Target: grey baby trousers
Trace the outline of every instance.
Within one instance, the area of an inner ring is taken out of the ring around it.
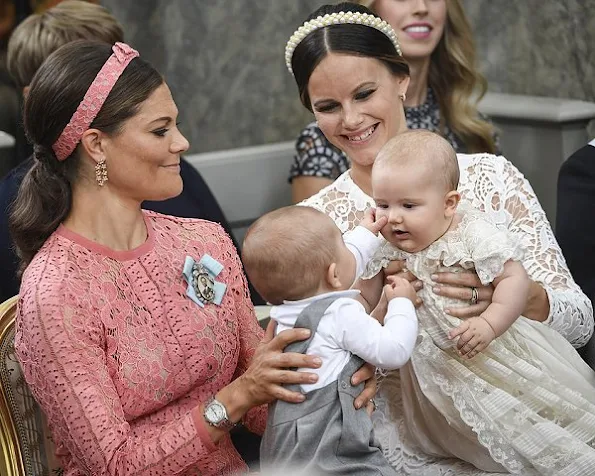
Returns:
[[[265,474],[289,476],[288,470],[298,471],[302,474],[310,476],[343,475],[366,476],[377,475],[396,476],[396,472],[391,468],[374,439],[372,423],[364,407],[358,411],[354,407],[354,399],[363,389],[363,384],[352,386],[350,380],[354,372],[362,366],[363,360],[354,354],[341,372],[338,379],[321,388],[307,393],[305,401],[297,404],[277,401],[269,406],[267,425],[261,444],[261,469]],[[292,343],[286,347],[285,352],[305,353],[326,310],[337,298],[330,297],[312,303],[301,312],[295,324],[294,328],[307,328],[312,331],[309,339]],[[287,385],[290,390],[300,391],[299,385]]]

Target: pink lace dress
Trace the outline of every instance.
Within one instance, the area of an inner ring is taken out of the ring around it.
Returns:
[[[145,211],[148,241],[132,251],[113,251],[90,241],[61,226],[46,242],[24,273],[18,310],[15,346],[27,381],[46,415],[67,475],[219,475],[242,472],[246,467],[227,435],[216,445],[211,442],[197,406],[245,371],[263,334],[256,320],[239,259],[231,241],[219,225],[207,221],[176,218]],[[197,261],[206,253],[225,266],[216,279],[228,285],[221,305],[208,304],[203,309],[185,295],[187,284],[182,274],[185,257],[189,255]],[[266,420],[265,406],[251,409],[243,422],[253,431],[262,433]]]

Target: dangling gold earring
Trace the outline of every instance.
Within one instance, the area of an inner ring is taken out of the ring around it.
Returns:
[[[103,159],[95,165],[96,180],[99,186],[102,187],[108,180],[106,163],[105,159]]]
[[[406,98],[406,94],[403,92],[404,93],[400,93],[399,96],[402,101],[405,102]]]

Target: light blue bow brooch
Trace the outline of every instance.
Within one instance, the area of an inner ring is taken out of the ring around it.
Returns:
[[[222,264],[207,254],[205,254],[197,263],[191,256],[186,256],[183,269],[183,275],[188,285],[186,292],[187,296],[200,306],[203,307],[210,302],[220,306],[226,290],[226,284],[214,280],[224,268]]]

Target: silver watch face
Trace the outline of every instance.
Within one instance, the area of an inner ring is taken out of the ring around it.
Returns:
[[[215,425],[227,419],[226,409],[222,404],[215,400],[209,404],[205,410],[204,415],[207,420],[211,423]]]

